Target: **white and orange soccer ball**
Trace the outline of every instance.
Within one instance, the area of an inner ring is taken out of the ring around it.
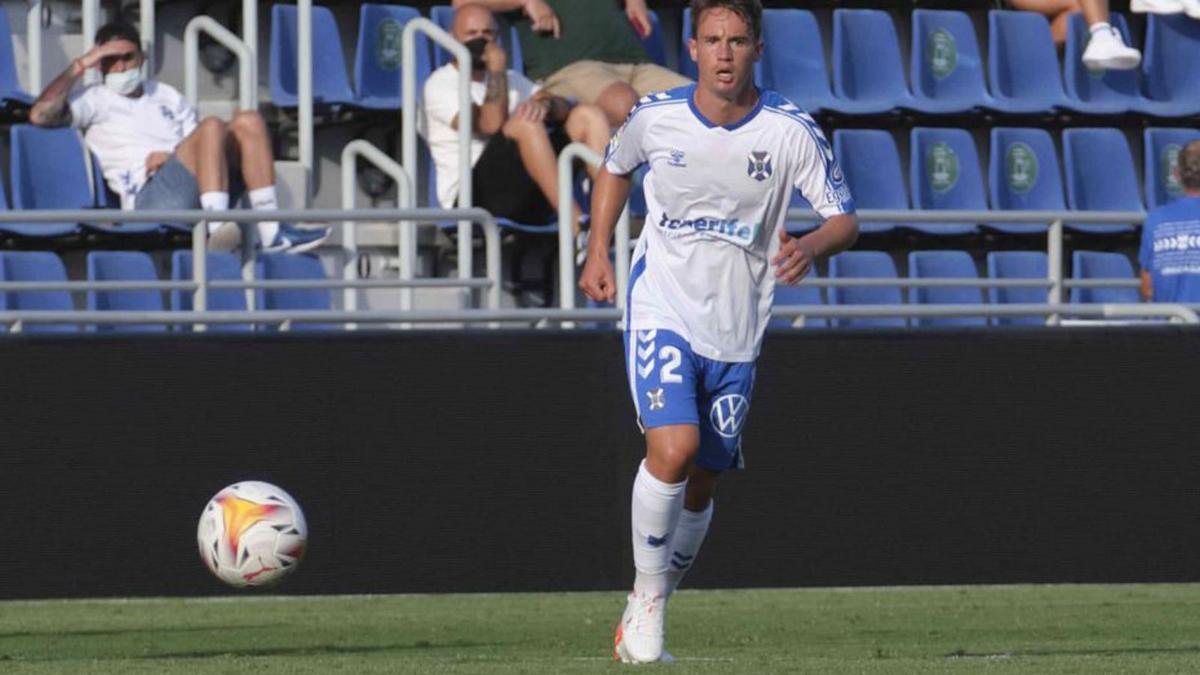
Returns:
[[[201,557],[213,574],[226,583],[237,588],[266,586],[277,583],[294,571],[303,558],[307,542],[307,528],[304,515],[297,502],[285,491],[269,483],[257,481],[243,481],[224,488],[210,500],[201,515],[197,535]]]

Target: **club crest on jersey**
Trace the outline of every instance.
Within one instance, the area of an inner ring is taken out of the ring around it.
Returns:
[[[748,156],[748,165],[747,172],[749,176],[758,181],[764,181],[772,175],[771,155],[765,151],[751,151]]]

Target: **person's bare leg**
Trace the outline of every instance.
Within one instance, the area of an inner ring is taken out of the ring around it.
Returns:
[[[602,90],[593,104],[601,109],[607,118],[610,127],[614,128],[621,125],[637,102],[638,98],[636,91],[626,82],[615,82]]]
[[[221,192],[228,192],[228,167],[226,153],[227,126],[223,121],[214,117],[208,117],[201,121],[189,136],[184,139],[176,148],[174,153],[177,160],[196,178],[200,193]]]
[[[517,118],[510,118],[502,128],[502,133],[517,144],[522,162],[527,172],[554,210],[559,209],[557,168],[557,157],[544,124]],[[578,205],[573,204],[572,208],[576,230],[582,212]]]
[[[1051,22],[1051,32],[1053,40],[1057,46],[1061,48],[1065,43],[1069,27],[1070,17],[1077,11],[1069,11],[1058,14]]]
[[[247,189],[251,190],[275,185],[274,164],[270,138],[264,121],[258,111],[243,111],[236,114],[228,126],[227,142],[229,146],[229,156],[237,158],[241,173]]]
[[[1078,0],[1085,18],[1086,22],[1089,26],[1099,23],[1108,23],[1110,17],[1108,0]]]
[[[564,128],[569,138],[576,142],[582,142],[602,157],[611,132],[607,118],[603,111],[597,106],[582,104],[572,108],[566,120]],[[594,179],[599,169],[587,163],[588,174]]]
[[[1051,22],[1051,31],[1055,44],[1060,46],[1065,43],[1070,14],[1083,11],[1079,0],[1011,0],[1011,5],[1015,10],[1035,12],[1045,15]]]

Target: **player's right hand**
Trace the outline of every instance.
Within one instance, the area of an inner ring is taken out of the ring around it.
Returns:
[[[589,250],[589,254],[579,281],[580,288],[592,301],[614,303],[616,292],[614,271],[606,251],[600,252]]]
[[[560,37],[561,27],[559,18],[552,8],[543,0],[526,0],[523,9],[531,22],[531,28],[536,32],[549,33],[556,39]]]

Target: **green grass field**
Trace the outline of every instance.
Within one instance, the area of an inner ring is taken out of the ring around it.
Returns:
[[[364,673],[369,672],[526,673],[613,673],[630,667],[609,662],[612,628],[623,607],[623,596],[616,593],[343,597],[239,597],[201,600],[21,601],[0,603],[0,673]],[[1200,585],[1132,585],[1128,586],[1034,586],[824,590],[684,591],[671,600],[667,646],[678,658],[676,665],[637,668],[708,673],[1200,673]]]

